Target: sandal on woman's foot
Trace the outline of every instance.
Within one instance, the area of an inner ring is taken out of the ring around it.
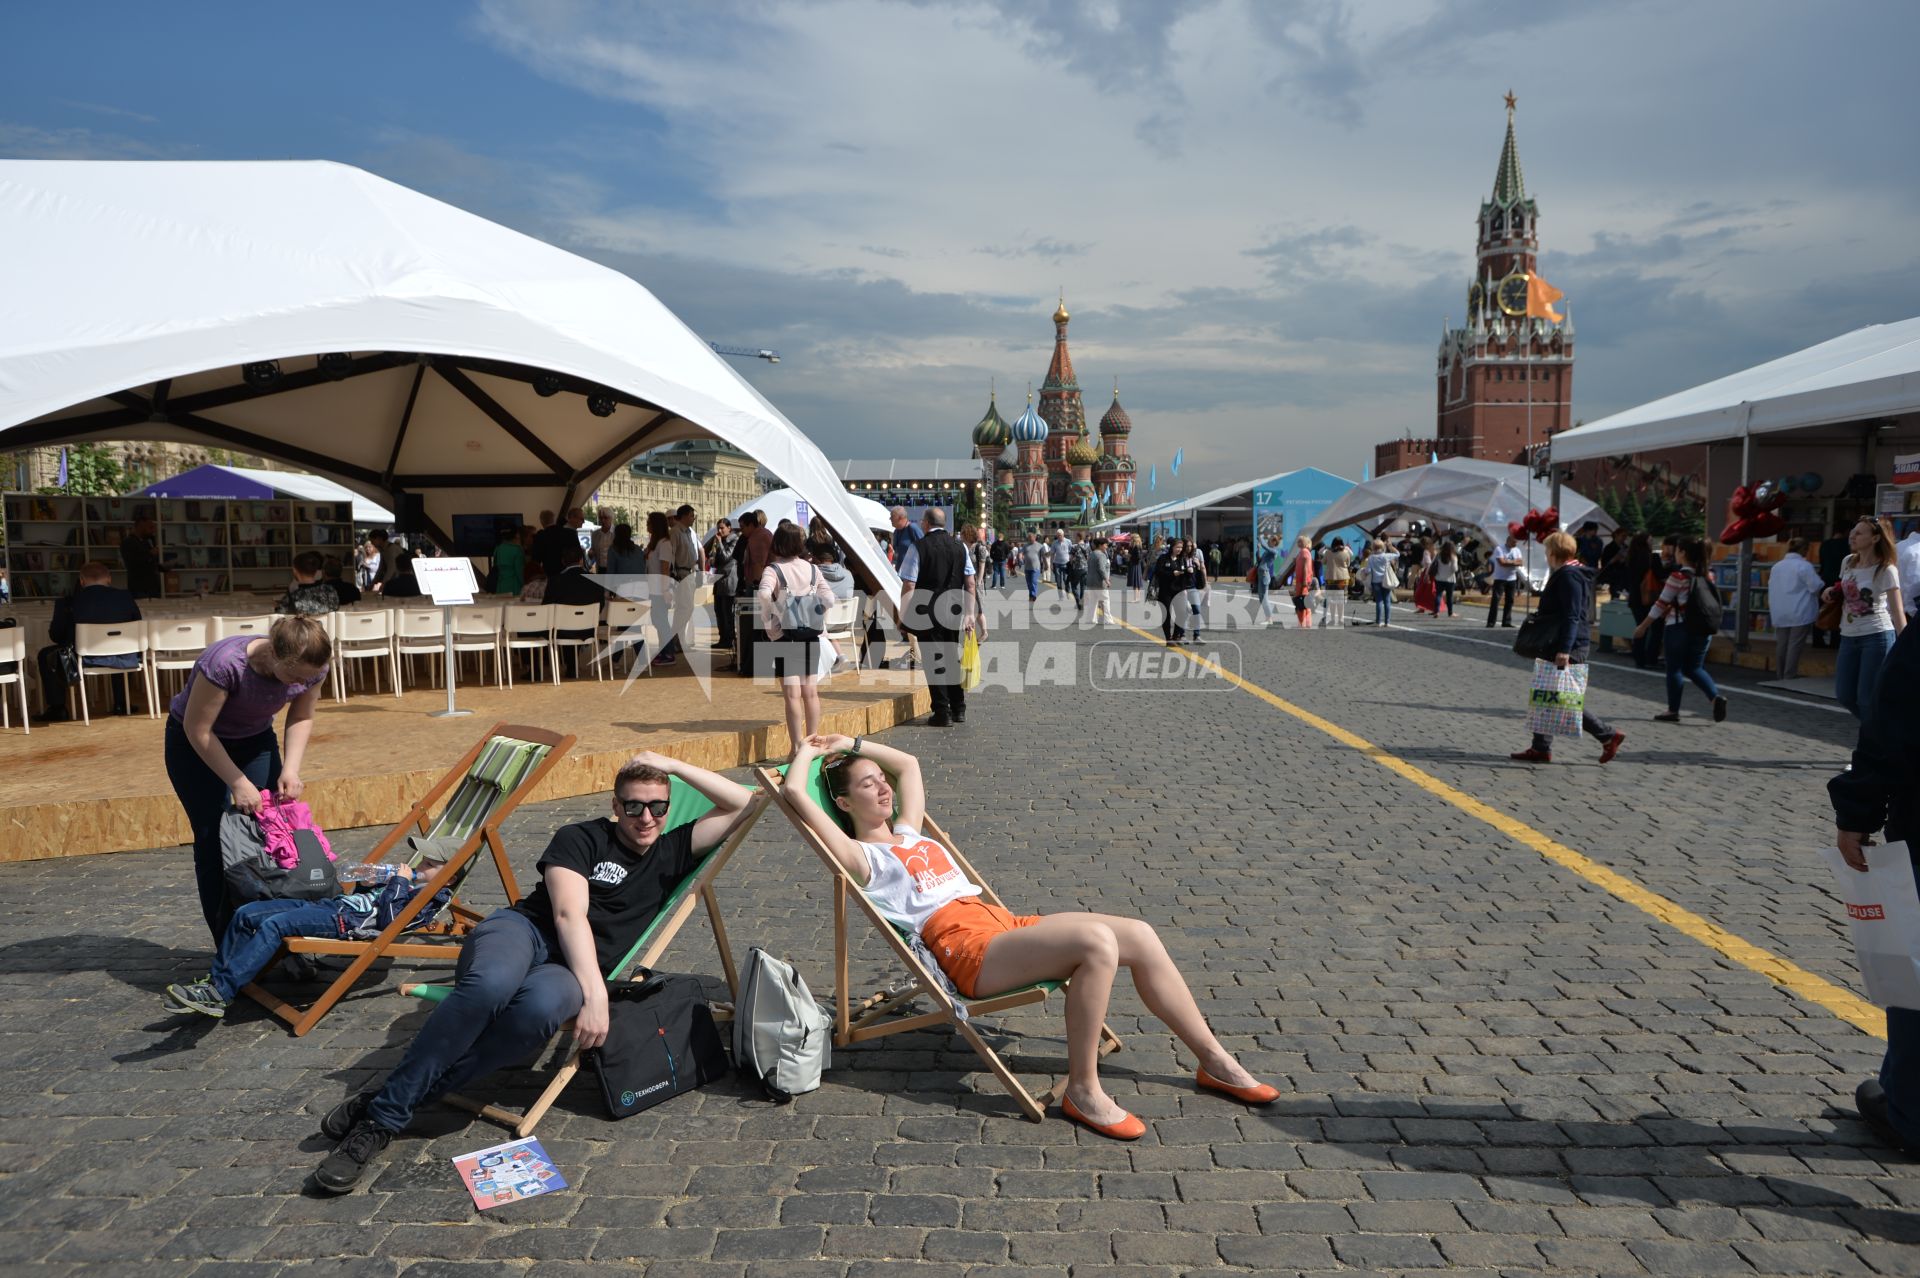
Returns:
[[[1266,1104],[1278,1099],[1280,1091],[1271,1085],[1257,1082],[1247,1086],[1238,1086],[1226,1083],[1212,1076],[1203,1067],[1196,1070],[1196,1083],[1200,1088],[1215,1091],[1248,1104]]]
[[[1115,1140],[1128,1141],[1137,1140],[1146,1133],[1146,1125],[1135,1116],[1122,1110],[1123,1117],[1118,1123],[1104,1125],[1097,1123],[1085,1116],[1063,1091],[1061,1099],[1061,1110],[1064,1117],[1098,1134]]]

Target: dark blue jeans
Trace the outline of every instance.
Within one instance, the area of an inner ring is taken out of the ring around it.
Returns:
[[[1720,696],[1719,689],[1705,667],[1705,658],[1713,637],[1709,635],[1696,636],[1688,634],[1685,623],[1665,625],[1665,678],[1669,712],[1679,712],[1686,681],[1691,680],[1712,701]]]
[[[1835,667],[1836,699],[1858,721],[1864,721],[1875,700],[1882,670],[1895,640],[1895,632],[1888,631],[1840,638]]]
[[[1040,570],[1036,568],[1027,568],[1025,574],[1027,587],[1031,601],[1037,600],[1040,583]]]
[[[434,1010],[370,1104],[369,1117],[392,1132],[402,1132],[419,1106],[508,1065],[529,1060],[583,1005],[583,993],[571,970],[550,949],[546,936],[525,916],[506,908],[484,920],[469,936],[457,961],[453,991]]]
[[[192,830],[195,878],[203,914],[216,947],[221,943],[231,915],[226,903],[226,887],[219,844],[219,822],[229,806],[229,787],[196,753],[178,719],[167,718],[164,745],[166,770]],[[270,729],[253,737],[220,741],[228,755],[255,786],[263,791],[271,788],[279,779],[282,763],[276,736]]]
[[[210,980],[223,998],[230,1001],[271,962],[283,939],[293,936],[340,938],[346,933],[338,898],[317,902],[278,899],[250,902],[235,912],[222,940],[211,971]]]
[[[1920,1146],[1920,1011],[1890,1006],[1887,1011],[1887,1045],[1878,1079],[1886,1094],[1893,1124],[1908,1143]],[[1920,831],[1904,831],[1903,835],[1914,863],[1916,878],[1920,880],[1920,836]],[[1894,841],[1896,836],[1891,827],[1887,832],[1887,841]]]

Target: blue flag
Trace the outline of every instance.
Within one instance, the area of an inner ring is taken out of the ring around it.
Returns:
[[[1170,475],[1177,477],[1181,465],[1184,457],[1184,450],[1183,448],[1176,451],[1170,466]]]
[[[67,447],[63,446],[61,450],[58,466],[57,486],[64,489],[69,484],[69,464]]]
[[[1362,483],[1370,482],[1370,464],[1363,463]]]
[[[1101,501],[1103,505],[1111,503],[1112,497],[1112,490],[1110,486],[1104,490],[1101,497]]]
[[[1157,466],[1150,467],[1149,482],[1149,491],[1152,492],[1157,488]]]
[[[1080,502],[1080,510],[1083,516],[1087,509],[1088,503],[1087,498],[1083,496]]]
[[[1430,451],[1430,464],[1437,464],[1438,459],[1437,456],[1437,451]]]

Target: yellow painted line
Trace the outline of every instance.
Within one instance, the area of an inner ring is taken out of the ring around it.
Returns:
[[[1335,723],[1306,710],[1190,651],[1178,650],[1197,665],[1333,739],[1591,883],[1734,962],[1769,979],[1875,1037],[1887,1036],[1884,1011],[1854,994],[1730,932],[1714,922],[1641,885],[1513,817],[1481,801]],[[1161,637],[1120,621],[1123,628],[1164,647]]]

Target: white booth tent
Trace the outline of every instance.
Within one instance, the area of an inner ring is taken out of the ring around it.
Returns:
[[[1522,521],[1530,509],[1551,506],[1552,495],[1545,481],[1529,482],[1528,468],[1518,465],[1457,457],[1390,473],[1352,488],[1301,531],[1316,538],[1323,530],[1353,525],[1370,528],[1389,518],[1412,515],[1439,523],[1475,528],[1497,545],[1504,544],[1511,523]],[[1592,501],[1571,489],[1561,488],[1559,507],[1561,527],[1570,531],[1593,519],[1603,531],[1611,531],[1616,522]],[[1547,565],[1537,542],[1528,541],[1527,577],[1537,590],[1546,581]]]
[[[766,514],[770,531],[783,519],[801,523],[804,529],[806,522],[798,520],[798,502],[804,498],[793,488],[782,488],[769,491],[729,512],[728,517],[737,527],[740,517],[750,510]],[[848,493],[846,499],[865,529],[887,531],[892,527],[889,509],[873,500]],[[818,513],[808,502],[808,514]],[[849,536],[848,531],[842,531],[842,536]]]
[[[1557,464],[1680,446],[1704,444],[1837,423],[1866,422],[1920,412],[1920,317],[1859,329],[1769,362],[1555,435],[1550,442],[1551,459]]]
[[[270,456],[333,479],[446,540],[455,515],[519,515],[583,504],[602,479],[639,452],[694,436],[727,440],[796,489],[843,534],[893,598],[899,580],[862,527],[824,455],[647,290],[624,275],[357,169],[328,162],[88,162],[0,160],[0,241],[12,246],[0,323],[0,451],[105,439],[174,440]]]

